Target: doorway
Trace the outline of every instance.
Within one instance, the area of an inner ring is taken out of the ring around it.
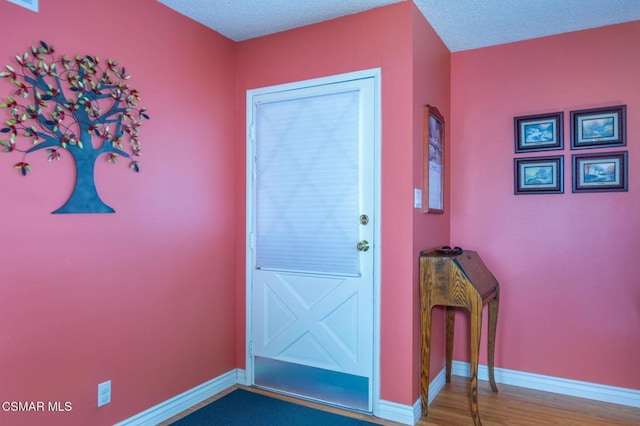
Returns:
[[[249,384],[274,391],[346,408],[371,413],[379,397],[379,225],[380,71],[375,69],[247,91],[247,369]]]

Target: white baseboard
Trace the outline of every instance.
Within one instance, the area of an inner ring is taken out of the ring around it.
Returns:
[[[215,378],[178,395],[166,401],[148,409],[134,416],[115,424],[114,426],[133,426],[154,425],[166,420],[195,405],[235,385],[239,382],[237,378],[245,373],[240,373],[238,369],[234,369],[229,372]]]
[[[421,417],[421,399],[419,398],[412,406],[400,404],[393,402],[381,400],[375,415],[380,418],[408,425],[415,425]],[[445,369],[442,369],[438,375],[433,379],[429,386],[429,403],[430,405],[437,395],[444,386],[446,381]]]
[[[495,380],[499,383],[566,395],[622,405],[640,408],[640,390],[636,390],[580,381],[499,368],[494,368]],[[470,377],[470,366],[468,362],[452,361],[452,374],[465,377]],[[478,379],[483,380],[488,380],[488,366],[480,365],[478,369]]]
[[[246,374],[246,370],[244,369],[236,369],[237,375],[237,383],[241,385],[250,386],[250,384],[248,378]]]

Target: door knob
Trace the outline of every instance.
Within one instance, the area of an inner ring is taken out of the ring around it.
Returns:
[[[369,250],[369,243],[367,240],[363,240],[359,242],[358,242],[356,246],[357,250],[360,251],[365,252]]]

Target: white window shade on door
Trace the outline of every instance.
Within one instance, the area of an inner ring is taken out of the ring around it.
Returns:
[[[355,247],[359,237],[359,143],[359,90],[259,103],[255,129],[259,143],[255,146],[256,195],[256,268],[273,270],[354,276],[360,274],[359,253]]]

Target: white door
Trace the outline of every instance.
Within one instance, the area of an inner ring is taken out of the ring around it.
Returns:
[[[377,393],[378,297],[376,240],[379,234],[377,219],[378,184],[376,176],[377,140],[379,133],[379,70],[373,70],[292,84],[253,90],[247,92],[248,142],[248,282],[247,300],[248,371],[251,384],[273,390],[362,411],[373,412],[373,399]]]

